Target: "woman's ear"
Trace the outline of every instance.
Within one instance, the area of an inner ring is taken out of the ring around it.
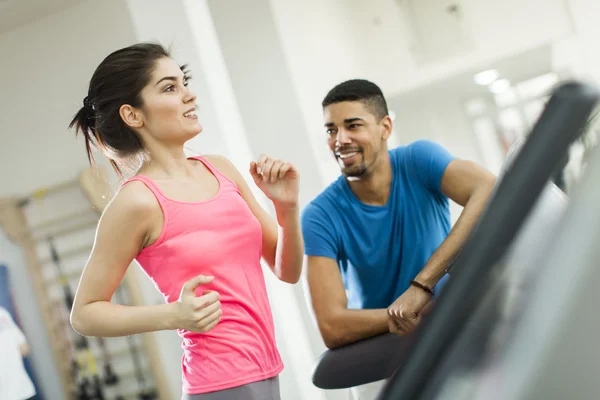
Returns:
[[[141,128],[143,125],[143,121],[141,111],[127,104],[125,104],[120,107],[119,112],[122,119],[126,125],[132,128]]]

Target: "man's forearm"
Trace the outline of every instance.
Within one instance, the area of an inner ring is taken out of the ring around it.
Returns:
[[[321,328],[321,332],[326,345],[330,349],[342,346],[364,339],[381,334],[389,332],[387,309],[365,309],[361,310],[345,309],[334,314],[329,317],[327,323],[322,324]]]
[[[431,288],[443,277],[451,261],[457,256],[476,224],[485,207],[493,186],[481,186],[469,199],[456,223],[447,237],[432,255],[420,273],[416,276],[415,280]]]

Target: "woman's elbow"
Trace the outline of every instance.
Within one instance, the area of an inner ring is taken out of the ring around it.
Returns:
[[[278,278],[282,281],[289,284],[296,284],[300,281],[301,275],[301,269],[300,272],[296,273],[281,274]]]
[[[70,317],[70,323],[73,329],[79,334],[83,336],[94,336],[90,329],[90,325],[84,317],[84,311],[80,308],[76,308],[74,307],[71,312]]]
[[[85,325],[82,320],[81,315],[82,314],[78,312],[74,309],[73,308],[70,314],[70,323],[72,328],[78,333],[83,335],[83,330],[85,330]]]

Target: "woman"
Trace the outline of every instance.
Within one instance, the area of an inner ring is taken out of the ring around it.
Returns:
[[[125,182],[104,211],[99,223],[95,244],[80,281],[71,316],[72,327],[82,335],[112,337],[162,330],[176,330],[183,340],[184,355],[182,365],[184,399],[197,400],[230,399],[279,399],[278,375],[283,367],[275,342],[273,321],[260,262],[262,256],[276,276],[284,282],[296,283],[301,275],[303,243],[299,227],[298,196],[298,174],[292,165],[266,156],[250,163],[250,171],[256,184],[274,204],[278,224],[260,207],[241,175],[228,160],[219,156],[185,157],[184,144],[202,131],[196,112],[196,97],[187,87],[189,78],[184,67],[179,67],[161,45],[144,43],[118,50],[104,59],[92,76],[87,97],[70,125],[83,134],[91,163],[93,144],[108,156],[118,173],[133,160],[141,160],[141,166],[136,174]],[[166,299],[166,304],[155,306],[122,306],[109,302],[134,258]]]

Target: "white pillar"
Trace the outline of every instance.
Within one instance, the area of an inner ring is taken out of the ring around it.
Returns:
[[[201,2],[188,0],[186,3],[205,70],[210,73],[213,95],[223,119],[230,152],[244,161],[239,167],[244,173],[248,167],[247,160],[258,157],[262,152],[292,161],[301,172],[301,188],[300,201],[303,206],[322,189],[322,181],[307,137],[300,110],[290,80],[267,1],[233,1],[221,2],[215,1]],[[313,386],[310,377],[314,364],[324,347],[310,316],[300,285],[293,287],[277,281],[271,273],[266,272],[267,282],[274,315],[279,347],[287,367],[281,375],[282,398],[297,399],[320,399],[323,393]],[[256,195],[273,216],[272,208],[258,191]]]
[[[326,143],[327,138],[323,124],[321,102],[329,90],[344,80],[356,78],[369,78],[369,69],[364,68],[365,60],[365,49],[359,39],[365,35],[366,29],[350,22],[359,2],[348,1],[296,0],[269,0],[279,44],[286,59],[286,65],[303,118],[309,140],[316,162],[313,168],[318,169],[325,183],[332,181],[340,175],[339,167],[331,155]]]

